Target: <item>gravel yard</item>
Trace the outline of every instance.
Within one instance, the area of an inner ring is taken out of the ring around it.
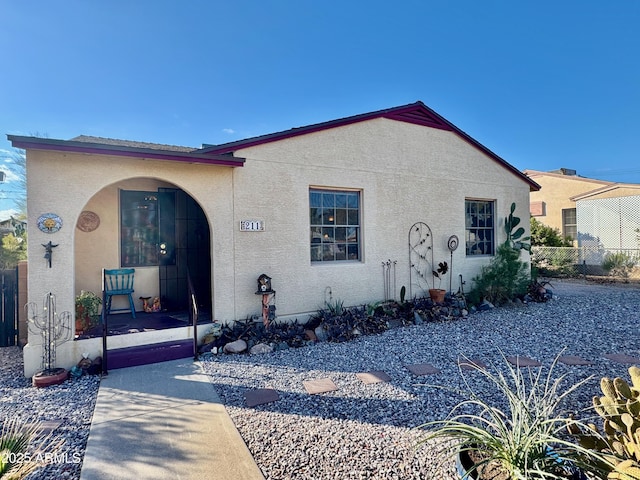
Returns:
[[[467,319],[394,329],[377,336],[363,337],[354,342],[338,344],[323,343],[300,349],[280,351],[260,356],[220,356],[204,362],[205,369],[211,376],[233,420],[267,479],[455,479],[452,462],[440,467],[435,459],[434,446],[415,449],[422,432],[415,428],[425,422],[445,417],[456,401],[456,395],[437,386],[464,389],[457,361],[460,355],[483,360],[492,369],[505,365],[501,354],[525,356],[540,361],[547,369],[559,354],[575,355],[594,362],[591,366],[556,365],[554,377],[568,372],[570,384],[589,376],[595,376],[572,399],[571,409],[578,410],[590,406],[592,396],[599,393],[600,376],[628,378],[627,365],[607,360],[603,355],[613,353],[640,356],[640,287],[604,286],[553,282],[555,297],[550,303],[520,305],[474,314]],[[275,389],[280,397],[278,401],[249,408],[245,405],[245,392],[264,388]],[[338,390],[312,395],[305,390],[303,381],[331,378]],[[392,379],[388,382],[365,385],[355,374],[369,371],[383,371]],[[413,375],[406,366],[425,363],[440,369],[440,373],[422,376]],[[482,391],[483,385],[477,371],[464,374],[472,388]]]
[[[590,398],[597,393],[600,376],[628,378],[627,365],[606,359],[604,354],[619,353],[640,357],[640,286],[586,285],[576,282],[553,282],[555,297],[550,303],[519,305],[473,314],[468,319],[393,329],[379,335],[364,337],[349,343],[325,343],[261,355],[218,355],[202,362],[234,422],[267,479],[454,479],[452,463],[439,468],[434,460],[434,446],[415,449],[422,432],[416,427],[427,421],[444,417],[456,401],[456,395],[439,387],[459,388],[463,386],[457,362],[460,355],[481,359],[493,369],[504,365],[501,355],[521,355],[537,360],[547,369],[558,354],[577,355],[594,363],[590,366],[556,365],[556,375],[568,373],[572,382],[594,375],[572,400],[571,409],[579,410],[590,405]],[[16,347],[0,348],[0,418],[18,416],[26,421],[38,420],[50,422],[55,438],[64,438],[67,461],[52,464],[28,477],[41,479],[78,478],[100,378],[90,376],[37,390],[22,375],[21,350]],[[276,389],[278,401],[247,408],[244,394],[263,388]],[[308,394],[302,382],[330,378],[338,389],[323,394]],[[355,374],[379,370],[391,377],[389,382],[366,384]],[[416,376],[406,367],[428,363],[441,370],[437,374]],[[483,387],[476,372],[466,373],[467,382],[481,391]]]
[[[36,388],[31,385],[31,379],[24,377],[23,371],[22,350],[18,347],[2,347],[0,351],[0,419],[9,418],[20,418],[21,422],[28,423],[36,421],[42,422],[46,432],[52,430],[52,443],[64,439],[64,444],[56,461],[52,461],[45,467],[34,472],[27,478],[31,480],[40,479],[54,480],[79,478],[99,384],[99,376],[84,376],[79,379],[44,388]]]

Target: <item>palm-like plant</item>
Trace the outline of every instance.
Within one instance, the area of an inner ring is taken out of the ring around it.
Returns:
[[[586,449],[566,437],[567,424],[578,420],[560,414],[561,405],[569,395],[589,380],[585,379],[562,390],[567,375],[553,379],[552,373],[557,361],[557,357],[547,375],[543,376],[541,368],[535,374],[528,368],[528,375],[523,374],[523,369],[509,365],[506,374],[501,371],[495,374],[486,369],[475,366],[475,370],[487,379],[501,401],[493,403],[471,388],[467,379],[463,376],[467,391],[462,393],[465,399],[456,405],[446,419],[429,422],[418,428],[429,430],[421,444],[434,439],[456,440],[444,443],[442,461],[458,454],[462,457],[473,457],[468,466],[468,474],[480,475],[484,469],[502,472],[503,477],[490,477],[514,480],[582,479],[575,466],[582,466],[584,458],[591,458],[599,454]]]
[[[41,424],[37,422],[24,424],[15,419],[7,419],[2,424],[0,431],[0,479],[5,480],[15,480],[22,479],[44,464],[44,448],[51,454],[57,454],[63,442],[51,443],[51,436],[42,434]]]

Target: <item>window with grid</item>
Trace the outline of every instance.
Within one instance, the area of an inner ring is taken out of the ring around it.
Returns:
[[[312,262],[319,262],[357,260],[361,260],[360,196],[360,192],[332,190],[310,189],[309,197],[310,209],[310,253]]]
[[[484,200],[465,200],[466,255],[470,256],[483,255],[493,255],[495,251],[495,202]]]
[[[577,238],[577,220],[576,208],[570,209],[563,209],[562,212],[563,234],[564,237],[569,237],[574,240],[578,239]]]

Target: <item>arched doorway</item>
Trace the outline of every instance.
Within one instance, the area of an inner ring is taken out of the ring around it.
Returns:
[[[200,313],[203,320],[211,311],[211,243],[209,223],[199,203],[179,186],[156,178],[140,178],[128,179],[106,186],[95,194],[84,207],[74,235],[75,257],[75,292],[77,296],[83,289],[98,293],[101,289],[101,270],[106,269],[129,267],[135,268],[134,300],[138,311],[143,308],[139,297],[160,297],[163,311],[178,312],[187,312],[189,305],[188,276],[190,276],[195,291]],[[88,212],[95,223],[90,228],[82,225],[82,217]]]

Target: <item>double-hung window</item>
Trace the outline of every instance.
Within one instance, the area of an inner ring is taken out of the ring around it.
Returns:
[[[310,256],[312,262],[325,262],[355,260],[361,260],[360,191],[311,189],[309,193],[310,215]]]
[[[486,200],[466,200],[465,203],[466,256],[492,255],[495,253],[495,202]]]
[[[562,219],[563,233],[562,231],[564,237],[569,237],[573,240],[577,240],[577,221],[576,208],[569,209],[562,209]]]

